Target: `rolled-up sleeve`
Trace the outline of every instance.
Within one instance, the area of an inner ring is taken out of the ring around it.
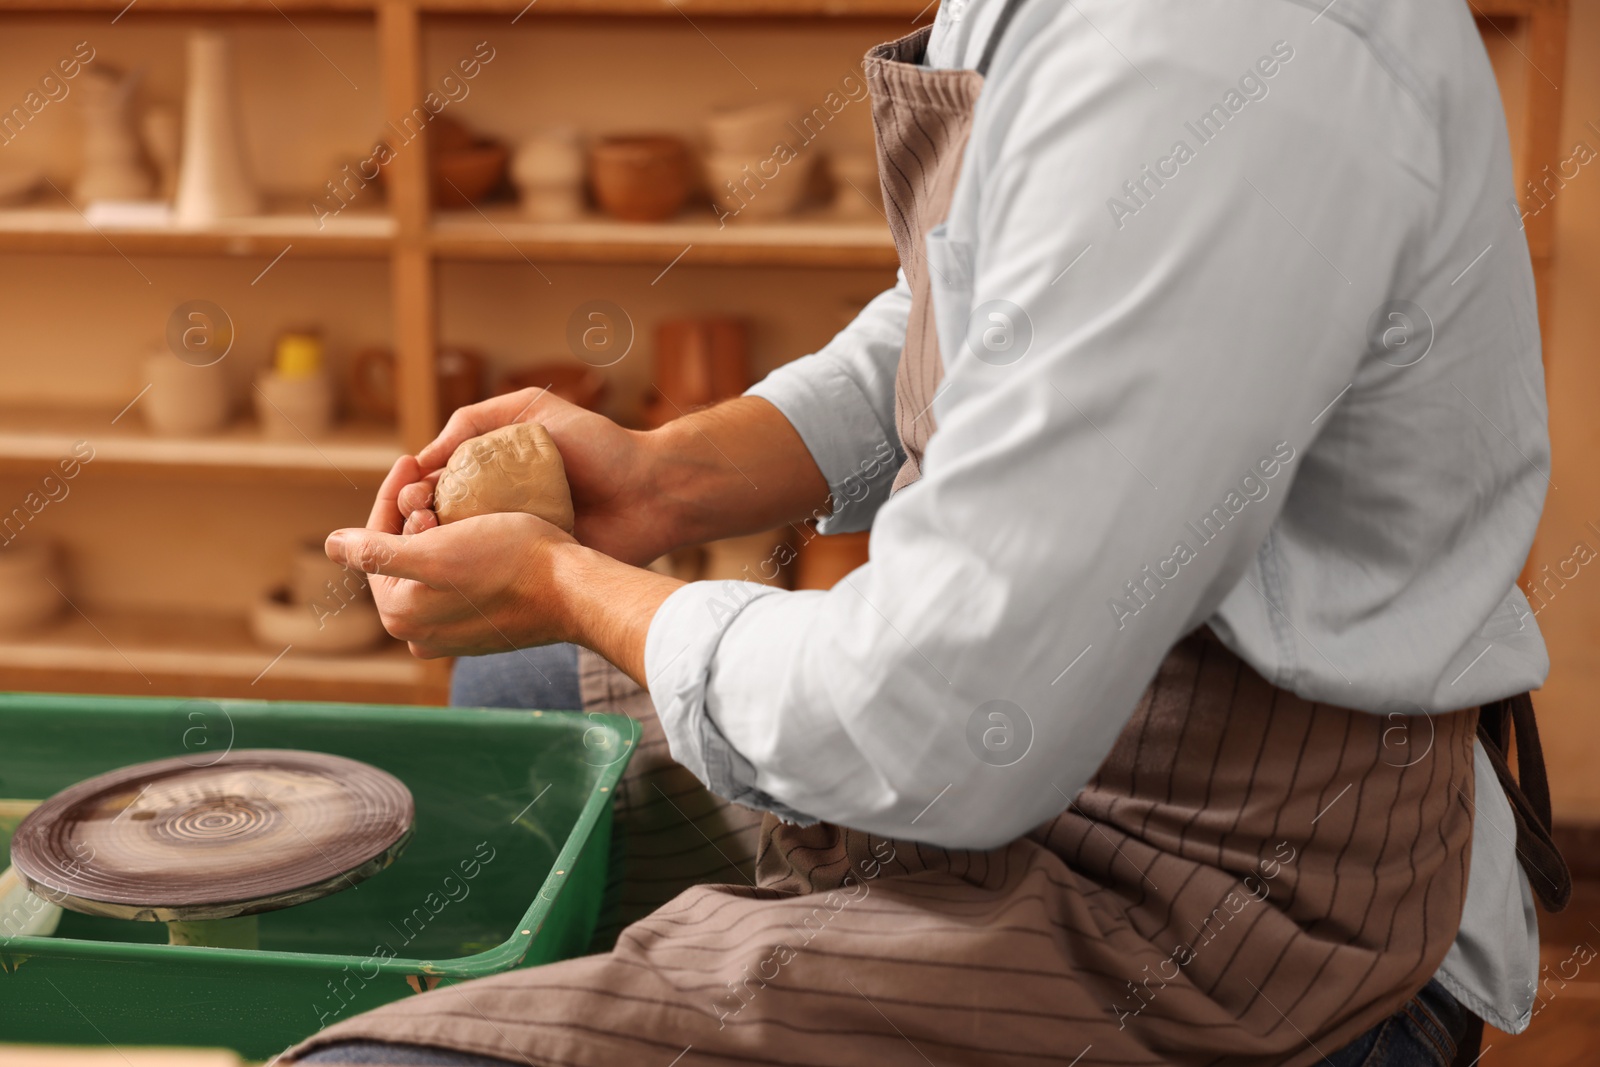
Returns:
[[[781,411],[798,432],[829,485],[831,512],[818,526],[824,534],[868,530],[878,509],[887,498],[903,457],[894,423],[894,380],[905,335],[911,296],[902,272],[896,286],[874,298],[852,322],[821,350],[778,368],[746,393],[769,401]]]

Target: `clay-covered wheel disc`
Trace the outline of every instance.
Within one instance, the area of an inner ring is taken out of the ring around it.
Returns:
[[[410,838],[415,810],[410,792],[398,779],[370,765],[346,758],[297,750],[236,750],[210,766],[198,767],[182,757],[131,766],[78,783],[44,802],[21,822],[11,842],[11,862],[32,891],[61,906],[96,915],[159,921],[216,919],[268,911],[338,892],[387,867]]]

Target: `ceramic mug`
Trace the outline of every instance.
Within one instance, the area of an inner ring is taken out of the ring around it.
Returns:
[[[148,357],[142,365],[148,388],[139,404],[142,417],[151,430],[157,434],[183,436],[210,433],[220,429],[228,420],[232,406],[227,373],[221,363],[204,366],[191,365],[163,350]]]

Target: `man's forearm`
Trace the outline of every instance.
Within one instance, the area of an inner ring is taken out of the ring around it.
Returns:
[[[741,397],[705,410],[693,412],[647,435],[656,454],[656,491],[671,520],[679,546],[761,531],[812,516],[817,509],[827,507],[828,484],[799,434],[775,406],[759,398]]]

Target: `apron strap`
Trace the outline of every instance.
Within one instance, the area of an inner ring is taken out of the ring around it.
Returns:
[[[978,74],[986,76],[999,45],[1013,19],[1026,0],[1006,0],[1005,6],[1001,11],[993,29],[990,34],[979,62],[975,69]]]
[[[1516,826],[1516,853],[1535,893],[1548,911],[1557,913],[1565,908],[1573,891],[1570,871],[1551,835],[1552,811],[1547,774],[1530,694],[1526,692],[1481,706],[1479,714],[1478,736],[1490,758],[1501,785],[1511,803]],[[1519,773],[1513,778],[1506,758],[1514,733]]]

